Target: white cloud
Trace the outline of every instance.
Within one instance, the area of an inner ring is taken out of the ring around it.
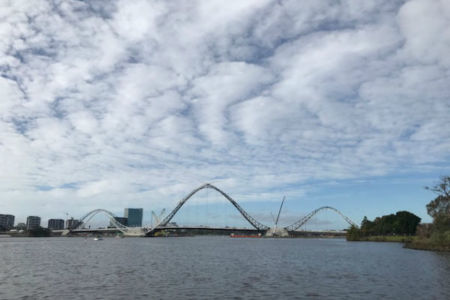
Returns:
[[[0,198],[0,210],[30,212],[22,207],[28,203],[60,203],[78,215],[97,205],[112,209],[126,206],[169,206],[197,185],[211,180],[243,201],[279,200],[280,189],[297,198],[307,193],[301,185],[314,180],[339,180],[422,171],[442,172],[449,163],[450,129],[448,118],[450,107],[449,69],[450,37],[450,8],[446,1],[409,1],[405,3],[381,0],[360,2],[268,1],[197,1],[183,2],[115,1],[101,6],[72,1],[62,2],[56,9],[45,1],[4,1],[0,10]],[[58,212],[45,206],[47,215]]]
[[[450,67],[450,59],[447,54],[450,46],[450,2],[443,0],[430,2],[421,0],[407,2],[400,10],[398,16],[398,23],[405,39],[405,46],[403,50],[405,54],[410,56],[416,61],[426,64],[431,64],[436,63],[441,64],[446,67]],[[410,57],[406,56],[407,60]]]

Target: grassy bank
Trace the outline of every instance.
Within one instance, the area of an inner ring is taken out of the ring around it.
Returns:
[[[367,236],[363,237],[360,237],[356,239],[346,239],[352,241],[360,241],[383,242],[395,242],[404,243],[404,247],[406,248],[420,250],[439,251],[443,251],[450,252],[450,242],[443,240],[438,241],[435,239],[428,238],[428,239],[415,236]]]
[[[435,242],[430,239],[416,239],[408,243],[407,241],[405,244],[405,248],[420,250],[439,251],[443,251],[450,252],[450,243],[441,243]]]
[[[352,241],[362,241],[383,242],[396,242],[405,243],[414,241],[417,238],[414,236],[404,236],[398,235],[394,236],[388,235],[390,236],[384,236],[380,235],[378,236],[365,236],[359,237],[356,239],[348,239],[347,237],[347,240]]]
[[[443,251],[450,252],[450,231],[435,232],[429,237],[418,238],[412,241],[405,244],[406,249],[407,248],[421,250]]]

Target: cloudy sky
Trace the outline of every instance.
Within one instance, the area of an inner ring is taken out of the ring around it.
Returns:
[[[435,196],[422,189],[450,171],[450,2],[445,0],[300,1],[266,0],[229,1],[15,1],[0,0],[0,213],[15,213],[17,222],[32,214],[47,217],[64,217],[64,211],[76,217],[100,206],[121,215],[124,207],[143,207],[146,211],[173,207],[179,199],[201,184],[211,182],[227,192],[251,213],[264,219],[276,209],[282,196],[287,195],[286,214],[299,216],[323,205],[333,205],[358,222],[366,215],[370,218],[406,209],[427,220],[425,205]]]

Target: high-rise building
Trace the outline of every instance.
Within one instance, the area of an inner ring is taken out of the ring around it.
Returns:
[[[143,209],[141,208],[125,208],[124,215],[125,219],[126,217],[128,222],[128,227],[142,227],[143,211]]]
[[[48,229],[55,230],[63,230],[64,228],[64,220],[62,219],[49,219],[48,222]]]
[[[115,220],[119,223],[125,226],[128,226],[128,219],[125,217],[114,217]],[[111,220],[110,223],[109,227],[115,227],[114,223]]]
[[[80,221],[76,219],[70,218],[72,219],[67,219],[66,222],[66,229],[74,229],[80,225]]]
[[[13,228],[14,226],[14,221],[15,217],[14,215],[4,214],[0,214],[0,230],[9,230]]]
[[[37,216],[28,216],[27,219],[27,224],[26,222],[27,230],[29,230],[36,229],[40,227],[41,218]]]

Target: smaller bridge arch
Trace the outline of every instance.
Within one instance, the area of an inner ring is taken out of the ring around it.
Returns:
[[[306,223],[315,215],[319,212],[323,210],[330,210],[335,212],[343,218],[346,222],[352,226],[358,227],[358,225],[349,218],[343,214],[337,209],[333,207],[329,206],[324,206],[317,209],[316,209],[300,219],[296,222],[284,228],[289,231],[294,231],[296,230]]]
[[[85,215],[81,218],[79,223],[76,227],[71,229],[72,230],[76,230],[81,228],[83,224],[84,224],[88,222],[94,217],[100,213],[106,215],[111,223],[112,224],[120,231],[125,234],[128,233],[129,229],[128,227],[122,224],[115,219],[115,215],[109,211],[104,209],[96,209],[91,211]]]

